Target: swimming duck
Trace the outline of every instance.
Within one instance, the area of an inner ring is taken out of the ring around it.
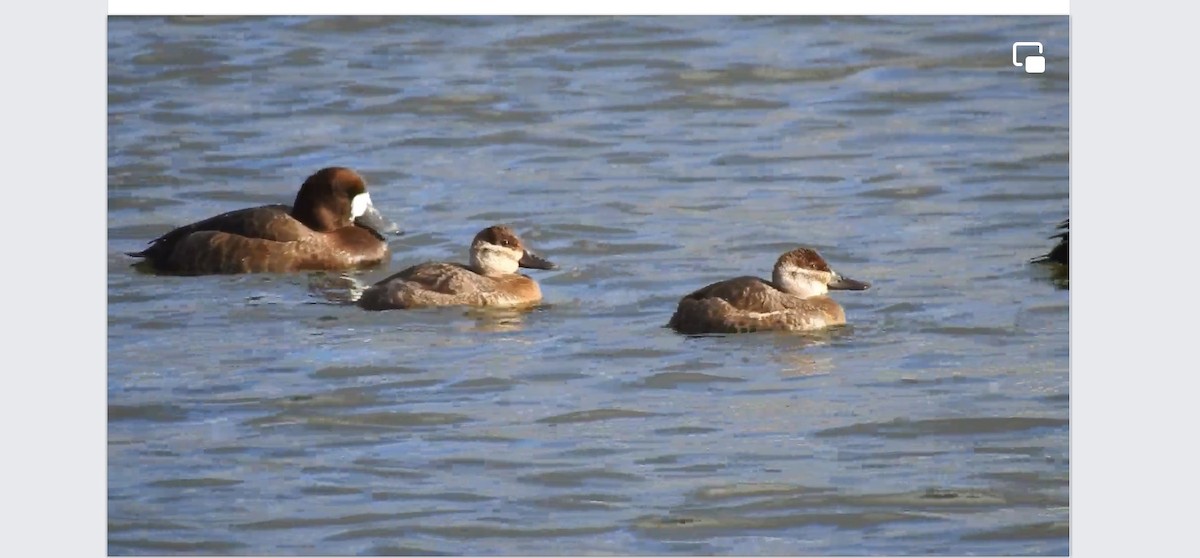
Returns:
[[[388,245],[382,234],[399,230],[374,208],[362,177],[353,170],[342,167],[328,167],[320,170],[308,177],[300,188],[292,206],[278,204],[235,210],[175,229],[150,242],[150,248],[127,255],[143,258],[157,271],[183,275],[223,274],[267,272],[280,273],[307,270],[347,270],[375,266],[389,259]]]
[[[1065,266],[1069,266],[1069,218],[1056,225],[1056,230],[1061,230],[1063,231],[1048,238],[1058,238],[1059,242],[1047,254],[1032,259],[1030,263],[1056,263]]]
[[[437,306],[480,306],[513,307],[537,304],[542,297],[539,285],[530,277],[517,273],[519,267],[547,270],[557,268],[554,264],[528,251],[519,237],[508,226],[496,225],[484,229],[475,236],[470,247],[470,261],[468,265],[443,262],[429,262],[410,267],[378,282],[364,291],[358,302],[359,306],[368,310],[402,309]]]
[[[686,334],[713,333],[735,333],[770,330],[807,331],[846,323],[844,309],[826,293],[830,290],[866,290],[869,284],[844,277],[831,270],[825,260],[814,250],[802,247],[787,252],[780,256],[775,264],[771,281],[751,276],[744,276],[713,283],[682,298],[667,326]]]

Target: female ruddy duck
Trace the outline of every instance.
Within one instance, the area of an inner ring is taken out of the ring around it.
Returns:
[[[358,302],[359,306],[368,310],[377,310],[459,305],[509,307],[533,305],[542,299],[540,287],[533,279],[517,272],[519,267],[548,270],[557,268],[554,264],[528,251],[517,235],[507,226],[495,225],[480,231],[471,243],[469,265],[441,262],[424,263],[405,269],[378,282],[364,291]]]
[[[186,275],[270,272],[279,273],[307,270],[345,270],[369,267],[387,261],[389,255],[387,242],[380,233],[397,231],[396,226],[385,219],[373,206],[362,177],[349,168],[330,167],[318,171],[307,178],[299,190],[292,206],[269,205],[232,211],[177,228],[153,240],[147,249],[127,255],[144,258],[157,271]]]
[[[845,313],[840,305],[826,295],[829,289],[866,290],[870,284],[843,277],[834,272],[817,252],[808,248],[798,248],[782,254],[776,262],[771,282],[750,275],[713,283],[682,298],[668,325],[681,333],[689,334],[708,333],[735,333],[770,330],[807,331],[845,323]]]

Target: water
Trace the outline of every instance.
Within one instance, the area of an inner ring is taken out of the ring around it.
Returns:
[[[108,552],[115,554],[1066,554],[1069,534],[1069,291],[1027,260],[1050,249],[1053,226],[1068,215],[1068,25],[1065,17],[667,18],[110,18],[108,30]],[[351,166],[367,177],[376,206],[408,232],[394,239],[391,266],[345,277],[335,273],[176,278],[141,274],[123,253],[176,226],[238,207],[290,201],[304,176],[329,164]],[[778,254],[799,244],[818,248],[835,269],[874,288],[834,294],[847,310],[850,327],[812,335],[680,336],[663,327],[681,295],[714,280],[744,274],[767,276]],[[464,260],[473,233],[496,222],[509,223],[560,270],[529,273],[541,282],[546,304],[526,314],[454,309],[369,313],[344,304],[352,286],[426,260]],[[1011,66],[1010,44],[1020,39],[1045,42],[1048,73],[1036,77]]]

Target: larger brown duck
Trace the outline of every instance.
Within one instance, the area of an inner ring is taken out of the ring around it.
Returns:
[[[682,333],[690,334],[711,333],[736,333],[771,330],[782,331],[809,331],[846,323],[844,308],[826,294],[830,289],[865,290],[870,284],[844,277],[834,272],[816,251],[808,248],[798,248],[782,254],[775,264],[771,281],[751,276],[744,276],[713,283],[683,297],[667,325]]]
[[[144,258],[155,269],[162,272],[184,275],[252,273],[282,273],[309,270],[347,270],[372,267],[388,260],[390,251],[383,233],[396,232],[396,226],[385,219],[373,206],[363,178],[353,170],[342,167],[328,167],[320,170],[308,177],[300,188],[292,206],[278,204],[235,210],[175,229],[150,242],[150,248],[128,255]]]

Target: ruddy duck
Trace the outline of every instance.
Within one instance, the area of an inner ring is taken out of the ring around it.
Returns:
[[[515,233],[507,226],[495,225],[480,231],[471,243],[469,265],[439,262],[424,263],[405,269],[378,282],[364,291],[358,302],[359,306],[368,310],[403,309],[420,307],[461,305],[511,307],[537,304],[542,298],[539,286],[533,279],[517,272],[519,267],[548,270],[557,268],[554,264],[528,251]]]
[[[826,295],[829,289],[866,290],[870,284],[843,277],[834,272],[817,252],[808,248],[797,248],[781,255],[775,265],[771,282],[750,275],[713,283],[682,298],[668,325],[681,333],[689,334],[708,333],[735,333],[770,330],[807,331],[846,323],[843,307]]]
[[[279,273],[306,270],[345,270],[371,267],[389,259],[388,245],[382,234],[399,230],[374,208],[362,177],[349,168],[329,167],[318,171],[305,180],[292,205],[269,205],[232,211],[175,229],[150,242],[150,248],[127,255],[144,258],[158,271],[186,275],[270,272]]]

